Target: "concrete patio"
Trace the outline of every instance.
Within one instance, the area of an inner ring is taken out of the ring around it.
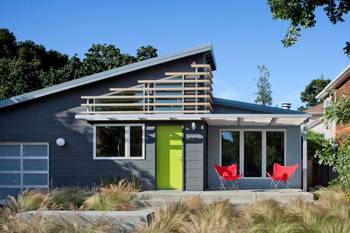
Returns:
[[[302,199],[306,201],[312,202],[314,199],[314,195],[311,193],[303,191],[299,189],[281,189],[277,190],[243,190],[221,191],[214,190],[212,191],[182,191],[168,190],[148,191],[144,191],[136,194],[137,198],[152,205],[161,205],[168,202],[175,202],[189,197],[198,196],[205,202],[208,203],[220,199],[227,199],[233,204],[247,204],[252,203],[258,200],[271,199],[284,203],[294,199]]]

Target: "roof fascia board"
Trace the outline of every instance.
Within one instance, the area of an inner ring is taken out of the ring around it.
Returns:
[[[340,74],[325,87],[316,97],[316,99],[321,100],[325,98],[331,91],[338,87],[338,85],[342,83],[350,74],[350,65],[348,65]]]

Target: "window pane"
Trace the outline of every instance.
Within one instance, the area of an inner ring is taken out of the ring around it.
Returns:
[[[123,126],[97,126],[96,129],[96,156],[99,157],[125,157],[125,127]]]
[[[23,156],[48,156],[47,147],[47,145],[23,145]]]
[[[20,156],[20,145],[7,145],[3,144],[5,145],[0,145],[0,156]]]
[[[247,177],[261,177],[262,173],[262,132],[254,131],[248,131],[244,132],[244,176]]]
[[[142,157],[142,126],[130,126],[130,157]]]
[[[237,131],[223,131],[221,135],[222,162],[222,165],[227,165],[236,164],[239,168],[239,143],[240,145],[239,138],[239,132]]]
[[[272,174],[273,167],[273,163],[278,163],[282,165],[284,164],[284,132],[270,131],[269,130],[266,134],[266,167],[266,171]]]

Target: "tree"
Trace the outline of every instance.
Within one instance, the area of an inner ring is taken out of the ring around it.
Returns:
[[[0,27],[0,58],[7,57],[12,57],[16,55],[17,46],[16,43],[16,39],[13,33],[12,33],[7,29],[1,29]]]
[[[320,101],[316,99],[316,97],[327,85],[330,81],[329,79],[324,79],[323,75],[320,75],[322,76],[318,79],[314,79],[305,87],[304,91],[301,92],[300,97],[301,102],[305,103],[305,107],[300,107],[305,109],[316,105],[320,103]]]
[[[142,46],[138,49],[137,50],[137,60],[140,61],[155,57],[157,57],[157,49],[151,46],[152,45],[145,46],[147,47]]]
[[[264,105],[271,105],[272,103],[272,95],[271,86],[269,82],[270,74],[269,70],[268,69],[265,65],[258,65],[257,68],[259,72],[259,77],[257,81],[257,92],[255,93],[256,97],[255,102]]]
[[[301,35],[301,31],[315,26],[317,21],[316,19],[315,12],[318,8],[322,8],[326,14],[329,20],[332,24],[336,24],[340,22],[345,22],[345,16],[350,10],[350,0],[268,0],[273,19],[289,21],[289,26],[286,34],[282,42],[285,47],[289,47],[295,44]],[[350,42],[346,42],[344,49],[343,47],[344,53],[348,56],[350,56]]]
[[[6,98],[60,83],[82,77],[91,74],[126,65],[135,62],[151,58],[157,56],[157,49],[149,45],[140,47],[137,51],[136,56],[125,53],[121,53],[120,49],[114,45],[100,44],[93,44],[86,54],[82,61],[75,55],[71,57],[67,55],[54,50],[47,50],[44,46],[29,40],[17,42],[15,36],[7,29],[0,29],[0,99]]]

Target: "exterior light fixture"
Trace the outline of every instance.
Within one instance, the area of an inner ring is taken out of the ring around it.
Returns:
[[[57,138],[56,141],[57,146],[62,147],[65,145],[65,140],[62,138]]]
[[[192,130],[195,130],[196,128],[196,123],[194,122],[192,122],[191,126]]]

